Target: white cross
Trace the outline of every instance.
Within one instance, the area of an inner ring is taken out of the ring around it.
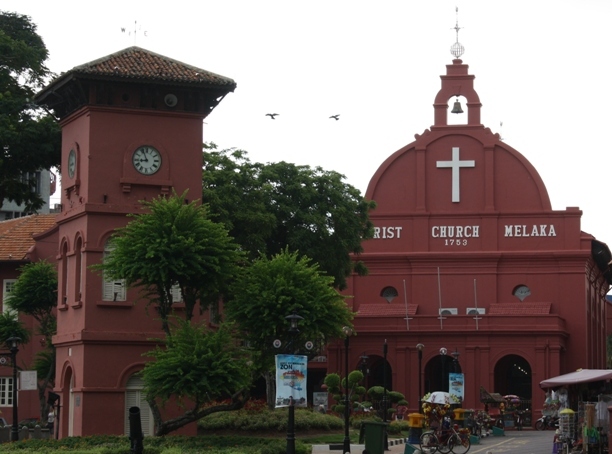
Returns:
[[[437,168],[452,168],[452,202],[460,202],[460,171],[459,173],[461,167],[475,167],[475,160],[460,161],[459,155],[460,147],[452,147],[452,161],[436,161]]]

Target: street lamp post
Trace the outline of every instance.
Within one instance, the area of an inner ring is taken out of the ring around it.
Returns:
[[[286,450],[287,454],[295,454],[295,402],[292,395],[290,399],[288,411],[288,420],[287,443],[287,448]],[[284,318],[290,321],[290,327],[289,331],[291,339],[288,347],[294,347],[293,345],[295,337],[299,331],[298,326],[298,322],[304,318],[294,313]]]
[[[419,342],[416,346],[418,353],[418,372],[419,376],[418,385],[419,386],[418,390],[419,396],[417,402],[418,402],[419,412],[422,412],[422,407],[421,409],[420,401],[423,395],[422,388],[422,360],[424,344],[420,343]]]
[[[453,372],[456,373],[461,373],[461,367],[459,363],[459,358],[460,354],[456,349],[455,351],[451,353],[451,355],[453,358]]]
[[[445,385],[445,379],[446,373],[445,369],[447,350],[444,346],[439,350],[440,354],[442,363],[442,381],[441,385],[442,387],[441,391],[445,391],[447,387]]]
[[[7,338],[7,343],[10,343],[10,347],[11,359],[13,367],[12,401],[13,419],[12,423],[11,436],[11,441],[18,441],[19,436],[18,425],[18,417],[17,394],[17,363],[16,358],[19,350],[18,345],[21,340],[19,337],[14,336],[8,339]]]
[[[345,382],[344,415],[344,432],[343,453],[350,453],[349,420],[349,378],[348,380],[349,372],[349,363],[348,359],[349,349],[349,339],[353,332],[351,328],[347,326],[343,327],[343,332],[345,335],[344,347],[345,349]]]

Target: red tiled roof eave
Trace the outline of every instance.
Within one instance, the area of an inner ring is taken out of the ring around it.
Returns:
[[[226,91],[233,91],[237,85],[233,79],[199,68],[181,62],[138,47],[134,46],[78,66],[62,74],[42,91],[45,92],[54,89],[73,78],[85,77],[95,79],[124,79],[133,81],[172,84],[182,84],[212,87],[217,87]]]
[[[515,303],[493,304],[489,305],[488,315],[519,315],[524,316],[543,315],[547,315],[551,313],[551,303]]]
[[[412,316],[417,313],[418,305],[416,304],[402,305],[394,305],[383,303],[378,303],[374,304],[361,304],[357,311],[356,317],[400,317]]]
[[[35,243],[33,236],[44,232],[55,227],[56,223],[56,214],[40,214],[38,215],[32,215],[0,222],[0,260],[5,261],[13,260],[18,261],[25,260],[28,252]]]

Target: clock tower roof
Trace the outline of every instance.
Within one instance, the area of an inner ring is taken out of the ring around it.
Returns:
[[[167,88],[176,88],[210,93],[216,101],[205,110],[207,115],[222,97],[236,88],[236,82],[232,79],[173,59],[136,46],[133,46],[81,65],[63,73],[37,94],[35,100],[38,104],[45,105],[54,110],[62,118],[73,112],[77,108],[90,102],[86,97],[75,103],[75,97],[80,97],[78,93],[85,93],[85,86],[102,83],[135,84]]]

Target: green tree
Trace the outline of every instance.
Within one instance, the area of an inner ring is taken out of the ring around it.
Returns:
[[[0,343],[3,347],[3,350],[7,351],[10,349],[11,343],[6,341],[12,337],[17,337],[21,339],[20,344],[27,344],[30,340],[30,333],[21,321],[15,315],[9,311],[7,312],[0,313]]]
[[[260,373],[266,378],[268,403],[272,406],[275,394],[273,375],[275,354],[282,353],[272,347],[273,340],[279,339],[285,342],[293,339],[292,351],[303,345],[308,341],[320,341],[324,344],[334,339],[343,338],[342,326],[351,326],[353,315],[345,303],[345,299],[333,286],[333,278],[320,272],[319,266],[305,256],[299,257],[297,252],[290,252],[286,249],[270,258],[262,256],[245,269],[232,288],[232,298],[224,303],[226,317],[237,324],[241,336],[260,356],[257,361]],[[297,337],[289,331],[290,327],[286,317],[295,313],[302,317]]]
[[[94,268],[105,272],[109,278],[126,280],[128,286],[141,288],[145,297],[149,299],[149,304],[156,304],[158,313],[162,321],[162,329],[170,336],[168,318],[172,311],[173,298],[172,293],[174,288],[180,288],[185,307],[185,320],[191,320],[197,302],[204,310],[208,305],[217,303],[238,271],[238,265],[242,255],[223,225],[212,221],[208,218],[205,206],[198,205],[196,201],[186,204],[185,195],[174,195],[168,198],[160,197],[151,201],[142,202],[147,213],[131,215],[134,219],[124,227],[117,230],[111,240],[113,249],[104,262]]]
[[[363,372],[355,370],[348,373],[348,387],[347,384],[346,377],[342,380],[339,374],[333,373],[326,375],[324,382],[327,387],[328,392],[332,395],[332,397],[337,404],[333,407],[333,411],[342,414],[344,413],[346,395],[348,392],[349,406],[349,411],[353,411],[356,405],[359,406],[363,406],[363,404],[357,404],[358,400],[366,394],[366,388],[360,384],[364,378]]]
[[[373,225],[369,218],[369,213],[375,206],[375,202],[365,200],[357,189],[343,181],[344,176],[334,171],[326,171],[319,167],[299,166],[284,162],[263,164],[250,162],[245,151],[232,149],[217,151],[215,144],[207,144],[204,152],[203,201],[209,205],[212,217],[226,225],[230,233],[253,260],[263,254],[269,257],[279,253],[287,247],[309,257],[319,264],[321,270],[333,277],[335,286],[341,289],[346,288],[346,277],[354,271],[362,275],[368,272],[362,262],[353,262],[351,255],[362,253],[361,241],[373,237]]]
[[[19,203],[24,203],[27,211],[34,211],[40,208],[44,202],[34,189],[36,181],[34,173],[42,169],[49,169],[60,164],[61,135],[60,127],[51,115],[43,115],[32,102],[35,90],[41,87],[51,74],[45,64],[48,52],[41,37],[36,33],[36,27],[28,16],[8,12],[0,11],[0,207],[5,199]]]
[[[203,326],[195,326],[186,321],[179,321],[171,336],[166,338],[165,346],[157,348],[147,355],[156,359],[146,364],[143,373],[145,388],[149,401],[158,399],[162,405],[173,397],[190,407],[183,415],[163,422],[156,426],[156,436],[162,436],[212,413],[237,409],[242,407],[248,397],[248,389],[251,382],[251,357],[247,350],[240,348],[232,336],[231,325],[223,324],[215,331],[208,330]],[[161,419],[157,404],[152,407],[156,419]],[[218,403],[214,400],[229,399],[229,402]]]
[[[37,384],[39,399],[41,420],[48,414],[48,408],[46,394],[49,386],[53,387],[55,374],[55,348],[52,343],[52,337],[56,332],[56,317],[53,311],[57,304],[57,292],[58,280],[56,268],[47,261],[42,261],[26,264],[19,269],[20,273],[8,302],[9,307],[13,310],[32,317],[37,321],[37,333],[43,336],[45,349],[38,353],[35,362],[35,367],[38,377],[45,377]]]

